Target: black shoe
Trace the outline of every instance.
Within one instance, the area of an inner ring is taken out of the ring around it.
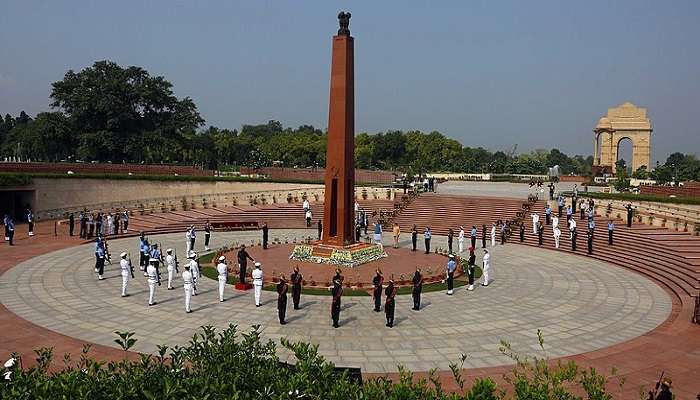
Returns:
[[[154,303],[150,303],[149,306],[153,306],[157,304],[157,302],[152,302]]]
[[[379,312],[380,312],[380,309],[376,309],[376,308],[372,311]]]
[[[167,290],[173,290],[176,288],[172,287],[168,287],[170,288],[167,288]]]
[[[256,307],[260,307],[261,305],[260,304],[256,304]]]
[[[286,325],[286,321],[280,321],[281,326],[282,325]]]
[[[417,311],[419,310],[419,308],[413,307],[412,310]]]
[[[192,313],[192,310],[187,310],[186,313]]]
[[[122,297],[128,297],[131,295],[129,294],[125,294],[125,295],[120,296]]]
[[[294,310],[300,310],[300,307],[294,307]]]
[[[333,328],[339,328],[339,325],[335,324],[334,323]]]

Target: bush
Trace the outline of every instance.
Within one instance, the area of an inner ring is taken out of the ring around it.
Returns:
[[[317,346],[304,343],[293,343],[281,338],[280,344],[295,356],[296,361],[293,365],[280,362],[275,342],[261,340],[261,326],[255,326],[247,333],[241,335],[233,324],[218,333],[212,326],[205,326],[183,347],[158,346],[158,355],[135,355],[129,351],[137,341],[130,332],[114,332],[120,337],[114,341],[125,351],[121,361],[99,362],[88,356],[90,346],[86,345],[77,361],[69,355],[63,356],[64,368],[57,372],[49,372],[49,366],[53,359],[53,349],[43,348],[36,351],[36,365],[26,369],[22,367],[22,360],[16,354],[17,363],[6,372],[6,379],[0,383],[0,398],[5,399],[216,399],[312,399],[414,400],[431,399],[456,400],[494,400],[507,398],[491,379],[478,379],[468,388],[462,374],[464,362],[468,356],[463,355],[460,363],[451,363],[450,368],[457,389],[456,393],[446,393],[436,370],[431,370],[426,378],[418,378],[400,366],[398,379],[393,381],[385,377],[375,378],[360,384],[319,355]],[[509,345],[504,344],[502,351],[513,357],[518,363],[512,375],[505,378],[514,386],[514,399],[581,399],[568,391],[586,392],[589,399],[604,400],[613,398],[605,389],[607,379],[590,370],[580,373],[573,361],[558,369],[549,368],[544,360],[535,359],[534,363],[529,363],[513,353]]]

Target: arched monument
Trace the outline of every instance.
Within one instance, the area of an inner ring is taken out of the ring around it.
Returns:
[[[628,139],[632,142],[632,157],[631,164],[633,172],[642,166],[651,167],[651,134],[653,130],[650,119],[647,118],[647,108],[640,108],[629,102],[625,102],[617,107],[608,109],[608,114],[599,120],[594,130],[594,152],[593,175],[601,175],[605,173],[614,174],[615,170],[615,165],[619,158],[619,146],[621,141]]]

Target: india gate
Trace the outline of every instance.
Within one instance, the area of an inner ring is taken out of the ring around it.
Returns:
[[[619,147],[621,142],[628,138],[632,144],[632,157],[631,164],[633,172],[645,165],[648,170],[651,165],[651,134],[653,130],[646,108],[640,108],[629,102],[625,102],[617,107],[608,109],[608,114],[599,120],[594,130],[594,153],[593,170],[595,175],[606,173],[614,174],[616,163],[619,159]]]

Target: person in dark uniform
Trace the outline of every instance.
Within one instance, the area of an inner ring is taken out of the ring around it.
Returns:
[[[593,231],[594,230],[590,229],[588,230],[587,231],[587,241],[588,253],[589,255],[592,254],[593,250]]]
[[[269,230],[268,226],[266,222],[263,222],[261,230],[262,230],[262,241],[263,249],[267,249],[268,247],[269,234]]]
[[[538,245],[543,245],[543,239],[544,227],[542,223],[543,222],[539,222],[537,231],[538,233]]]
[[[255,261],[247,252],[244,244],[241,244],[240,249],[237,254],[237,259],[239,266],[239,281],[241,284],[245,284],[246,280],[247,260]]]
[[[321,240],[323,227],[322,225],[322,221],[319,219],[317,223],[318,240]]]
[[[360,223],[356,223],[355,228],[355,236],[356,242],[360,242],[361,236],[361,225]]]
[[[656,383],[655,390],[648,393],[648,400],[673,400],[674,396],[671,390],[672,382],[670,378],[664,377],[661,381]],[[700,399],[700,393],[696,398]],[[659,388],[662,390],[659,392]]]
[[[394,285],[394,281],[391,279],[385,291],[386,300],[385,301],[385,313],[387,322],[386,326],[392,328],[394,323],[395,307],[396,288]]]
[[[430,246],[432,235],[432,231],[431,233],[430,227],[426,227],[424,233],[425,250],[425,254],[429,254],[430,252]]]
[[[377,269],[375,277],[373,279],[373,286],[374,308],[374,312],[380,312],[381,302],[381,298],[383,287],[384,278],[382,274],[381,270]]]
[[[552,210],[548,203],[545,207],[545,213],[546,221],[546,225],[550,225],[551,223]]]
[[[470,247],[469,250],[470,255],[469,255],[467,271],[469,284],[467,290],[470,291],[474,290],[475,266],[476,257],[475,254],[475,249],[472,247]]]
[[[482,248],[486,248],[487,226],[486,228],[486,224],[482,225]]]
[[[277,304],[279,319],[281,326],[286,324],[285,318],[286,314],[287,301],[288,283],[283,273],[280,277],[280,281],[277,285],[277,291],[278,295]]]
[[[417,245],[417,236],[418,234],[416,225],[413,225],[411,232],[412,244],[412,251],[416,251]]]
[[[205,235],[205,250],[210,250],[209,245],[210,240],[211,236],[211,226],[209,222],[209,220],[206,220],[204,227]]]
[[[86,225],[87,219],[84,213],[81,211],[79,214],[78,218],[79,224],[79,238],[84,239],[86,238],[87,234],[87,228],[86,230],[87,224]]]
[[[472,225],[472,227],[470,231],[470,237],[471,247],[474,248],[476,247],[477,233],[477,229],[475,225]]]
[[[413,286],[412,290],[413,306],[413,310],[417,311],[420,310],[421,295],[422,291],[423,279],[420,268],[417,268],[414,274],[412,281]]]
[[[331,291],[332,297],[331,311],[331,315],[334,329],[339,327],[339,320],[341,308],[342,288],[342,282],[338,279],[334,279],[333,286]]]
[[[633,208],[631,204],[631,203],[625,207],[627,211],[627,226],[628,228],[631,227],[632,223],[633,212]]]
[[[507,237],[509,228],[508,227],[508,221],[507,221],[503,223],[502,222],[500,229],[501,241],[501,245],[504,245],[506,242]]]
[[[448,251],[451,255],[452,252],[453,242],[454,233],[452,228],[450,228],[449,227],[447,236],[448,244]]]
[[[571,245],[572,251],[576,252],[577,238],[577,231],[575,227],[574,229],[571,233]]]
[[[613,245],[613,234],[615,226],[612,220],[609,220],[608,225],[608,243],[609,245]]]
[[[70,213],[69,218],[69,236],[74,236],[74,232],[75,218],[73,213]]]
[[[299,267],[295,265],[294,271],[291,275],[292,293],[293,306],[294,310],[300,310],[300,305],[299,307],[303,278],[302,274],[299,271]]]
[[[525,227],[524,222],[521,221],[519,228],[519,237],[521,244],[524,240]]]

